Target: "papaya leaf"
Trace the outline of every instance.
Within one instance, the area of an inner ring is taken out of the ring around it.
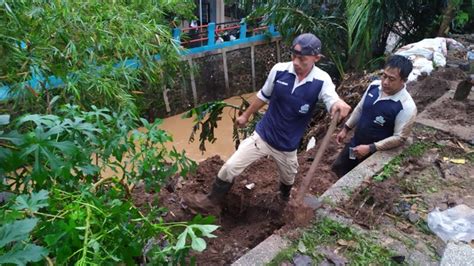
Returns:
[[[48,250],[43,247],[38,246],[33,244],[28,244],[24,245],[20,244],[16,244],[13,249],[6,253],[0,256],[0,264],[5,264],[10,263],[18,265],[25,265],[29,262],[37,262],[39,261],[48,254]]]
[[[6,224],[0,227],[0,249],[9,243],[26,239],[29,235],[29,234],[33,229],[36,225],[39,219],[34,218],[30,219],[25,219]]]
[[[192,227],[197,229],[202,232],[202,235],[207,237],[210,238],[215,238],[216,236],[212,234],[211,233],[216,230],[219,226],[213,225],[201,225],[197,224],[199,225],[192,225]]]
[[[195,238],[193,238],[192,241],[191,245],[192,249],[197,251],[200,252],[201,252],[206,249],[206,243],[204,239],[197,237]]]
[[[45,190],[41,190],[37,193],[33,192],[31,196],[27,195],[21,195],[16,198],[15,205],[12,206],[12,208],[18,210],[22,210],[26,209],[32,212],[36,212],[37,211],[41,208],[48,206],[47,200],[48,198],[48,192]]]
[[[10,120],[10,115],[6,114],[8,115],[0,115],[0,125],[5,125],[9,124]]]
[[[180,250],[185,248],[187,235],[188,233],[188,228],[187,228],[178,236],[178,240],[174,248],[176,249],[174,250]]]

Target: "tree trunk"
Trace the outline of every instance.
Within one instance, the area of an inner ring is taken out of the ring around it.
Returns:
[[[379,37],[376,39],[373,45],[372,54],[371,58],[375,58],[380,57],[384,55],[387,44],[387,40],[391,30],[391,26],[389,26],[385,25],[382,29],[382,30]]]
[[[444,11],[443,12],[443,18],[437,34],[439,36],[446,36],[446,35],[449,30],[449,25],[451,21],[453,18],[456,5],[454,0],[448,0],[448,4]]]

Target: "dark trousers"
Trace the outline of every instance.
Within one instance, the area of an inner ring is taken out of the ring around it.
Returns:
[[[332,170],[339,178],[343,176],[354,168],[360,163],[370,156],[372,154],[370,154],[365,157],[361,159],[350,159],[349,156],[349,148],[351,145],[351,143],[348,143],[339,154],[332,166]]]

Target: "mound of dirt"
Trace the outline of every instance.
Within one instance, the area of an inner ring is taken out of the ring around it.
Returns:
[[[446,99],[442,100],[440,107],[443,109],[437,108],[431,108],[427,110],[428,113],[431,119],[436,120],[440,120],[444,121],[450,125],[473,126],[474,124],[472,117],[474,113],[474,101],[472,100],[456,101],[447,97]]]
[[[279,182],[278,170],[275,162],[269,158],[262,158],[249,166],[242,174],[235,178],[233,187],[225,199],[222,212],[216,223],[221,227],[215,233],[218,238],[208,239],[208,247],[203,253],[194,253],[197,265],[219,265],[230,264],[275,232],[284,233],[294,226],[286,223],[284,212],[288,210],[285,203],[281,201],[278,194]],[[161,190],[158,195],[147,193],[141,188],[137,188],[134,192],[135,201],[137,205],[151,204],[153,199],[157,197],[161,207],[167,207],[168,211],[164,219],[168,221],[180,221],[191,220],[194,216],[187,208],[182,199],[185,195],[197,193],[208,193],[211,189],[212,184],[220,168],[225,163],[218,155],[205,160],[199,164],[196,172],[185,178],[175,177],[166,188]],[[321,162],[312,180],[307,192],[316,195],[320,195],[330,187],[339,178],[329,169],[338,152],[342,147],[331,141]],[[293,198],[296,194],[300,183],[310,166],[316,153],[317,145],[314,149],[299,154],[298,161],[300,166],[292,193]],[[253,183],[256,185],[249,190],[245,185]]]
[[[342,209],[346,212],[347,216],[351,217],[355,223],[370,229],[377,225],[380,220],[385,213],[390,211],[393,204],[398,198],[401,192],[397,184],[397,180],[393,179],[390,179],[380,183],[376,182],[368,182],[363,184],[358,190],[353,192],[351,197],[348,201],[341,203]]]
[[[464,72],[459,68],[440,68],[433,72],[432,71],[431,77],[437,78],[451,81],[462,80],[466,79],[467,77],[466,73]]]
[[[419,81],[415,82],[411,82],[407,84],[407,89],[413,98],[417,107],[419,114],[423,111],[427,105],[433,102],[440,97],[450,89],[449,83],[447,80],[433,76],[428,76]]]

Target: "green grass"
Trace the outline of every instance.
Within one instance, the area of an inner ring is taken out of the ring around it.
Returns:
[[[372,178],[376,181],[382,181],[398,173],[400,167],[408,158],[413,157],[419,157],[425,153],[425,151],[434,146],[434,144],[429,142],[416,142],[411,145],[399,155],[392,159],[389,163],[385,165],[381,172]]]
[[[428,226],[427,221],[424,219],[420,219],[415,225],[418,229],[418,231],[422,232],[424,234],[429,235],[433,235],[433,233]]]
[[[472,153],[468,153],[466,156],[467,159],[470,163],[474,163],[474,152],[470,152]]]
[[[333,250],[340,247],[338,254],[346,258],[350,265],[398,265],[390,259],[394,255],[388,250],[376,244],[369,236],[358,233],[351,228],[334,221],[328,218],[324,218],[316,223],[304,232],[300,239],[294,241],[291,247],[279,253],[269,265],[279,265],[284,261],[292,261],[293,256],[298,253],[310,256],[316,265],[325,258],[317,251],[318,247],[327,247]],[[344,246],[337,244],[342,240],[352,244]]]

